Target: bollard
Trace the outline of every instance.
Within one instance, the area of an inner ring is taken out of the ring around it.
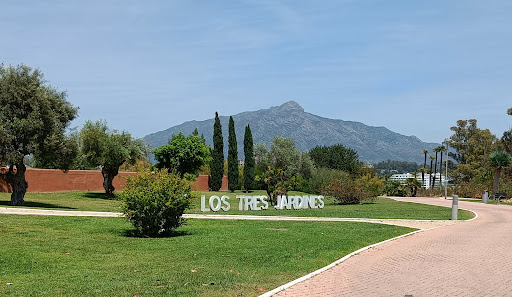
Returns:
[[[489,195],[487,190],[485,190],[482,195],[482,202],[486,204],[487,204],[489,199]]]
[[[457,220],[458,214],[458,195],[453,195],[452,202],[452,215],[451,220]]]

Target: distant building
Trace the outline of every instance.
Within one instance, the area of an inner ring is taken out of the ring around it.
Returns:
[[[404,184],[407,178],[414,178],[414,176],[421,184],[422,180],[422,176],[421,173],[417,173],[415,177],[414,174],[409,173],[406,173],[402,174],[393,174],[389,179],[393,181],[398,181],[402,184]],[[445,176],[439,173],[436,173],[435,176],[436,181],[434,186],[436,187],[434,188],[440,188],[445,186],[447,180],[446,180]],[[433,176],[433,174],[426,174],[425,173],[424,178],[423,188],[428,189],[432,188],[431,187],[431,179]]]

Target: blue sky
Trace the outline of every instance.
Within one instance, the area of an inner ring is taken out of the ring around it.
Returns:
[[[506,115],[506,109],[512,106],[512,1],[361,1],[272,1],[268,0],[242,1],[12,1],[0,0],[0,62],[7,64],[24,64],[40,68],[51,85],[68,93],[68,100],[80,108],[79,117],[71,126],[80,127],[85,120],[105,119],[112,128],[129,131],[139,137],[188,121],[212,118],[216,110],[222,115],[267,108],[295,99],[307,112],[330,118],[359,121],[372,126],[384,126],[403,135],[415,135],[424,141],[439,142],[452,134],[449,129],[459,119],[477,118],[480,128],[488,128],[499,137],[512,126],[512,117]]]

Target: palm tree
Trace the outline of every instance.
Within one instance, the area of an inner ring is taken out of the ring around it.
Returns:
[[[422,154],[424,154],[424,164],[423,169],[425,170],[422,170],[422,181],[423,185],[425,183],[424,178],[424,174],[426,170],[426,162],[427,158],[428,150],[424,150],[423,149]]]
[[[443,147],[441,146],[434,148],[433,150],[435,153],[434,173],[432,187],[433,189],[435,186],[436,177],[437,171],[437,165],[438,153],[442,151]]]
[[[441,153],[440,156],[440,163],[439,161],[440,167],[440,173],[442,173],[443,163],[443,152],[448,150],[447,149],[447,148],[443,146],[441,146],[440,153]],[[442,187],[441,180],[441,175],[443,174],[440,174],[440,184]],[[446,175],[445,179],[446,183],[448,177]],[[449,160],[445,161],[448,162],[448,161]]]
[[[425,181],[424,176],[427,171],[428,173],[428,170],[424,167],[419,169],[421,171],[422,177],[422,187],[426,187],[423,185],[425,185]]]
[[[429,181],[429,188],[431,189],[433,188],[432,175],[433,160],[436,158],[432,156],[428,157],[430,158],[430,167],[429,174],[430,172]]]
[[[501,151],[493,151],[489,156],[489,160],[490,164],[495,170],[493,186],[493,191],[495,196],[499,191],[499,181],[502,168],[510,166],[512,163],[512,158],[507,152]],[[499,198],[498,201],[499,203]]]
[[[422,186],[421,185],[419,181],[414,177],[415,178],[407,178],[405,181],[405,186],[409,188],[410,189],[411,197],[416,197],[418,187]]]

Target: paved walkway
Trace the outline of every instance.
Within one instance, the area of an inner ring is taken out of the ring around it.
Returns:
[[[448,296],[452,297],[471,296],[479,297],[486,296],[512,296],[512,207],[504,205],[488,205],[472,202],[459,201],[459,207],[476,211],[479,216],[476,220],[447,226],[404,237],[367,250],[316,276],[291,287],[275,295],[276,297],[289,296],[362,296],[366,297],[407,296],[417,297],[430,296]],[[447,206],[452,205],[450,200],[427,198],[403,198],[396,200]]]
[[[427,229],[454,224],[457,222],[446,220],[418,220],[396,219],[377,219],[355,218],[314,217],[301,217],[279,216],[236,215],[224,215],[220,213],[215,215],[209,214],[184,214],[184,218],[203,219],[240,220],[256,220],[279,221],[327,221],[334,222],[338,221],[359,222],[364,222],[394,225],[422,229]],[[30,215],[72,216],[112,217],[120,217],[124,215],[122,213],[112,212],[80,211],[54,210],[11,207],[0,207],[0,213],[7,214]]]

